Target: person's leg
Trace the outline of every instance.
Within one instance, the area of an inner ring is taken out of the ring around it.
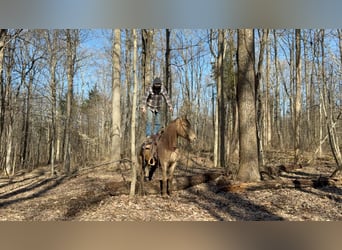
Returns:
[[[150,136],[152,133],[153,115],[154,116],[153,112],[149,109],[145,112],[147,113],[146,128],[146,137]]]
[[[160,114],[158,111],[156,114],[155,112],[154,119],[154,127],[153,134],[157,134],[159,132],[160,126]]]

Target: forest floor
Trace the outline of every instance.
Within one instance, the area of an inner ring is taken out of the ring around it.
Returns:
[[[342,184],[317,187],[309,186],[297,187],[263,187],[260,181],[260,188],[248,189],[242,189],[238,191],[229,191],[218,188],[219,179],[193,186],[184,190],[175,191],[171,197],[163,198],[159,195],[136,196],[132,198],[127,195],[112,196],[104,191],[106,182],[120,182],[129,180],[131,172],[129,163],[122,163],[116,166],[112,164],[99,163],[80,169],[69,177],[59,173],[54,177],[50,176],[49,167],[41,167],[29,172],[20,172],[10,180],[5,176],[0,176],[0,221],[7,221],[252,221],[256,220],[266,221],[270,220],[283,221],[342,221]],[[275,181],[302,180],[313,180],[323,176],[328,176],[335,170],[333,158],[327,155],[316,159],[313,163],[285,170],[280,168],[279,174]],[[206,157],[184,156],[174,174],[180,176],[211,171],[221,172],[223,170],[210,168],[211,163]],[[271,167],[280,166],[291,166],[291,157],[288,153],[273,152],[268,155],[267,165]],[[160,175],[160,170],[156,170],[156,179]],[[341,172],[334,179],[341,180]]]

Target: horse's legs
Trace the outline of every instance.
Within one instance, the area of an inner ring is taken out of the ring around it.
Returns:
[[[149,166],[150,168],[148,176],[148,178],[151,182],[154,173],[158,166],[158,163],[153,164],[155,165]]]
[[[176,162],[174,162],[174,164],[173,162],[169,168],[169,172],[168,185],[168,191],[169,195],[172,195],[173,187],[173,176],[176,165]]]
[[[143,160],[141,155],[138,156],[139,170],[138,168],[139,181],[140,191],[139,189],[140,195],[142,195],[144,194],[144,182],[143,184],[144,180],[144,160]]]
[[[145,161],[143,164],[143,171],[144,179],[145,181],[149,180],[149,171],[150,173],[149,168],[150,167]]]
[[[164,163],[161,164],[162,174],[162,196],[168,195],[167,194],[167,165]]]

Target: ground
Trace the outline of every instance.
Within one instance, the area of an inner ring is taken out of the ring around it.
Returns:
[[[24,171],[20,172],[10,180],[5,176],[0,176],[0,221],[7,221],[252,221],[256,220],[299,221],[342,221],[342,185],[319,187],[307,187],[257,188],[253,190],[241,190],[237,192],[230,192],[218,188],[218,180],[197,185],[187,189],[174,192],[171,197],[163,198],[159,195],[136,196],[131,198],[127,195],[112,196],[104,191],[105,183],[128,181],[130,177],[130,167],[128,163],[114,165],[103,162],[87,166],[74,172],[70,177],[61,174],[51,177],[49,167],[40,167],[30,172]],[[324,156],[304,166],[299,166],[286,172],[281,172],[276,180],[311,179],[316,179],[321,176],[329,176],[334,170],[334,163],[332,157]],[[215,170],[207,158],[184,156],[176,171],[176,175],[181,176]],[[285,165],[289,164],[284,153],[275,155],[268,162],[268,166]],[[155,178],[161,175],[157,169]],[[341,179],[341,173],[335,177]],[[223,171],[217,168],[218,172]]]

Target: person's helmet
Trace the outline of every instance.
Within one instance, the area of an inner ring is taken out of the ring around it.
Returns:
[[[161,80],[158,76],[157,78],[155,78],[153,82],[153,86],[159,88],[157,87],[161,87],[161,83],[162,85]]]

